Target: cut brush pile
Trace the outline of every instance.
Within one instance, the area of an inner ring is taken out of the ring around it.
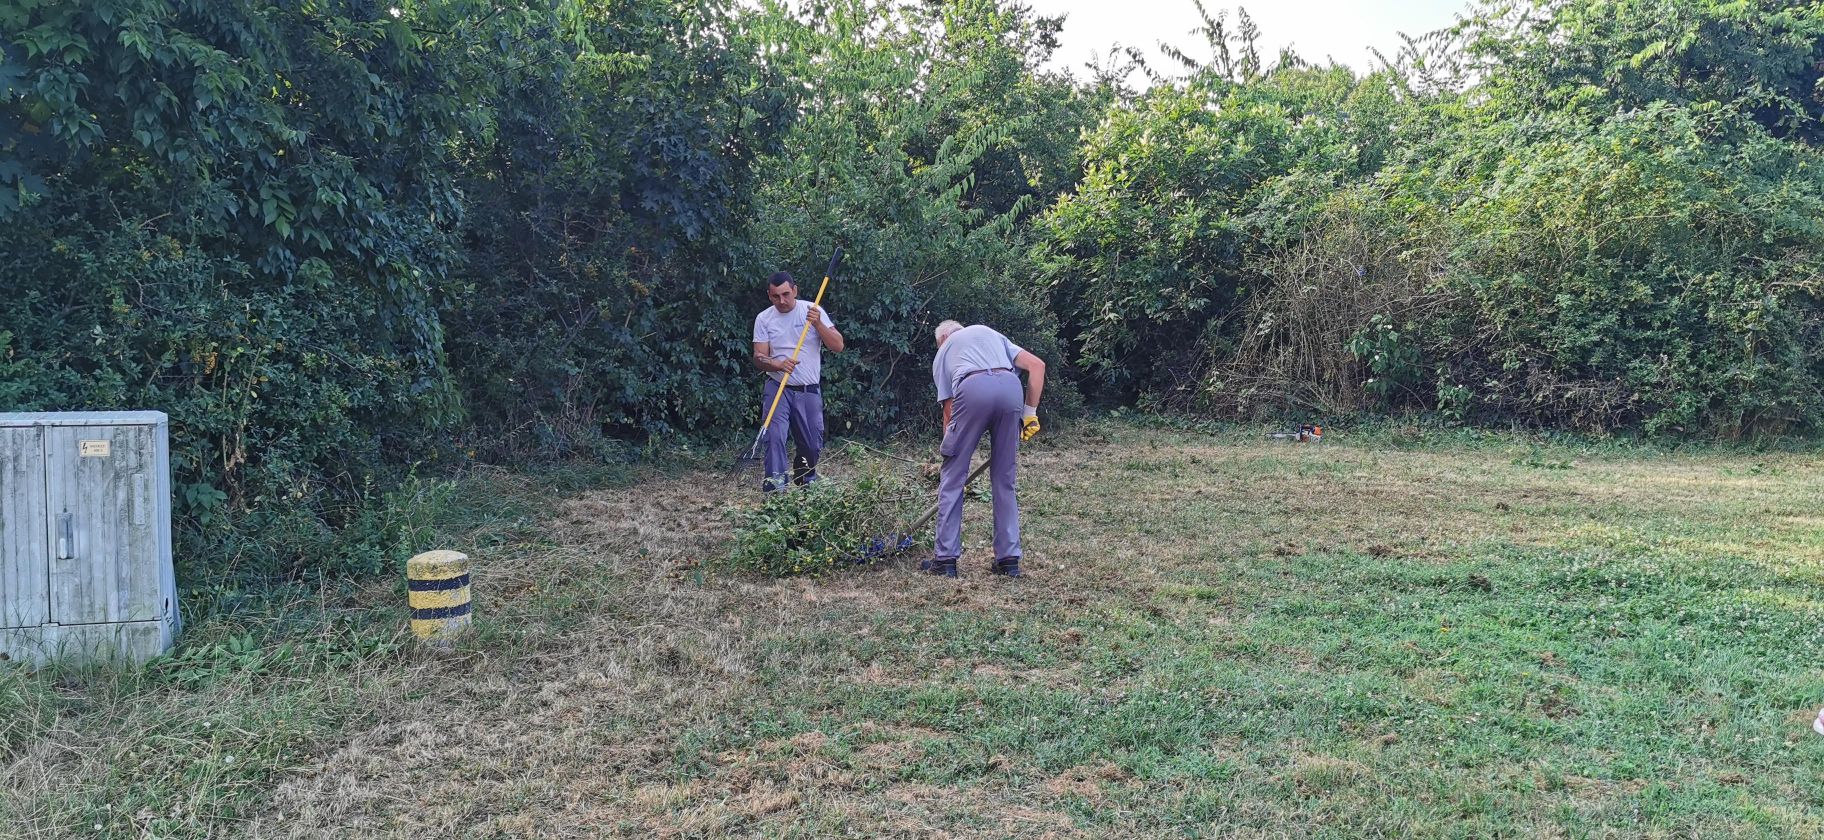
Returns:
[[[841,478],[826,479],[807,486],[766,494],[759,506],[735,513],[736,531],[730,560],[736,567],[772,576],[813,575],[849,565],[871,562],[915,543],[906,526],[928,500],[912,479],[875,466]]]

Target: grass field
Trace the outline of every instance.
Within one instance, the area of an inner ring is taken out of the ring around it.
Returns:
[[[1824,836],[1824,741],[1808,729],[1824,695],[1824,460],[1815,453],[1669,452],[1644,446],[1548,444],[1502,435],[1377,432],[1307,446],[1106,422],[1056,437],[1022,454],[1028,579],[988,577],[986,504],[972,501],[962,580],[916,575],[912,558],[817,579],[763,580],[725,572],[729,506],[748,497],[719,473],[649,474],[637,484],[561,493],[509,474],[470,478],[459,488],[467,518],[444,539],[475,541],[480,632],[464,652],[440,659],[393,649],[395,612],[356,609],[394,592],[348,592],[350,618],[295,663],[183,678],[82,674],[0,677],[0,743],[9,785],[0,791],[0,831],[57,836],[834,836]],[[272,655],[284,633],[259,633],[248,656]]]

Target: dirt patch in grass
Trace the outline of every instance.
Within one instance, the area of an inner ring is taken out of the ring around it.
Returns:
[[[1054,797],[1063,798],[1075,797],[1093,805],[1099,804],[1105,799],[1104,786],[1121,783],[1131,779],[1130,775],[1111,762],[1103,762],[1096,765],[1075,767],[1046,781],[1043,788]]]

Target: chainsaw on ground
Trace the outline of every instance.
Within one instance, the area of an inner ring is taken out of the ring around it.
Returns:
[[[1286,440],[1297,442],[1321,442],[1323,437],[1323,427],[1318,424],[1300,424],[1293,430],[1267,433],[1267,437],[1271,439]]]

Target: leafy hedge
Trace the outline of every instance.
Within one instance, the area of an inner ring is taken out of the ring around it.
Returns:
[[[922,366],[899,358],[929,352],[930,327],[943,316],[994,321],[1036,348],[1048,348],[1053,325],[1018,269],[1019,220],[1068,185],[1077,167],[1071,138],[1096,108],[1065,81],[1035,76],[1057,24],[997,3],[905,7],[849,0],[810,16],[719,1],[643,0],[607,5],[551,0],[423,3],[111,0],[82,4],[30,1],[0,7],[0,362],[0,407],[15,410],[151,407],[172,414],[180,533],[194,573],[279,577],[378,570],[410,548],[391,544],[389,491],[412,472],[477,458],[620,457],[623,442],[726,435],[758,424],[757,380],[748,361],[751,317],[766,304],[761,280],[782,267],[810,280],[837,243],[852,255],[829,303],[857,350],[832,360],[831,424],[836,433],[865,433],[925,413],[931,401]],[[880,84],[930,90],[926,96],[879,97]]]
[[[832,0],[807,11],[721,0],[367,2],[29,1],[0,5],[0,408],[158,408],[173,415],[182,552],[202,571],[270,577],[375,570],[398,558],[389,494],[412,474],[475,458],[620,457],[624,444],[739,435],[760,419],[747,332],[771,271],[790,268],[811,284],[835,244],[850,254],[828,304],[854,348],[829,360],[829,425],[839,435],[931,421],[930,328],[943,318],[992,323],[1053,363],[1053,408],[1069,408],[1074,380],[1096,401],[1236,412],[1429,411],[1456,420],[1716,436],[1816,432],[1824,415],[1823,159],[1824,5],[1773,0],[1489,3],[1455,29],[1414,40],[1370,75],[1257,54],[1255,27],[1207,20],[1208,61],[1181,50],[1182,76],[1114,60],[1083,80],[1044,71],[1063,23],[1012,0]],[[1144,93],[1126,83],[1137,68],[1154,80]]]
[[[1411,42],[1380,71],[1359,78],[1342,68],[1309,68],[1290,56],[1262,70],[1250,37],[1232,38],[1214,18],[1207,27],[1213,60],[1111,112],[1086,143],[1087,178],[1038,222],[1045,241],[1035,252],[1072,351],[1097,395],[1229,412],[1314,414],[1420,409],[1455,420],[1720,437],[1816,432],[1824,422],[1824,182],[1823,5],[1696,0],[1624,3],[1491,3],[1459,27]]]
[[[254,553],[254,571],[271,576],[351,560],[325,548],[377,493],[363,475],[429,454],[426,442],[461,419],[444,356],[438,285],[456,256],[448,222],[461,212],[447,149],[467,126],[474,93],[434,61],[434,51],[410,25],[363,4],[291,6],[101,0],[94,3],[13,3],[4,14],[7,89],[0,116],[8,127],[0,176],[11,179],[0,226],[0,264],[8,305],[0,308],[6,370],[0,400],[8,409],[156,408],[172,414],[179,508],[187,540],[214,530],[210,560],[219,566],[242,562],[223,555],[226,532],[291,534]]]

